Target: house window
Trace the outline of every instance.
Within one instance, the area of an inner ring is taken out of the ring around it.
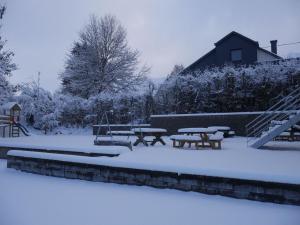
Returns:
[[[234,49],[236,50],[231,50],[231,61],[234,62],[242,61],[242,50],[240,49]]]

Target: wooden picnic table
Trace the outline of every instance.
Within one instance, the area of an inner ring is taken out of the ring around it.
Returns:
[[[136,146],[140,143],[142,143],[146,146],[148,146],[148,143],[146,142],[151,142],[152,147],[155,143],[159,142],[163,144],[164,145],[166,144],[161,137],[168,131],[166,129],[158,128],[133,128],[132,130],[137,138],[137,139],[133,145]],[[154,135],[154,139],[150,141],[145,140],[145,137],[153,137]]]
[[[199,135],[201,138],[202,146],[205,147],[205,143],[208,143],[209,139],[209,135],[212,134],[216,133],[218,130],[215,128],[208,128],[198,127],[196,128],[183,128],[178,130],[178,134],[179,133],[190,135]],[[209,143],[207,146],[210,146]]]

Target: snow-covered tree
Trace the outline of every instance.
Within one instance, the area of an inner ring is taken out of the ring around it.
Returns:
[[[126,36],[126,31],[115,17],[108,15],[101,18],[92,15],[89,22],[83,29],[80,34],[79,40],[75,42],[71,51],[68,55],[64,72],[61,75],[63,88],[63,92],[85,98],[105,92],[117,92],[132,89],[143,80],[145,74],[149,70],[145,66],[139,69],[139,52],[130,48],[127,43]]]
[[[13,87],[8,81],[8,77],[11,76],[12,71],[16,70],[17,69],[16,65],[12,62],[12,58],[14,54],[12,51],[7,50],[6,51],[4,47],[6,43],[5,39],[4,41],[1,33],[0,35],[0,105],[7,101],[8,101],[8,99],[12,97],[13,93]],[[1,22],[6,9],[6,7],[0,4],[0,22]],[[1,24],[0,27],[1,29]]]
[[[174,65],[174,66],[171,72],[168,76],[168,78],[173,77],[171,76],[176,76],[177,75],[184,70],[184,66],[181,64],[178,64]]]

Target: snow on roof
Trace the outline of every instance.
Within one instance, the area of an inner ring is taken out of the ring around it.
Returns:
[[[1,109],[5,109],[5,110],[9,109],[9,110],[16,106],[20,108],[18,109],[21,109],[21,106],[16,102],[9,102],[1,106]]]

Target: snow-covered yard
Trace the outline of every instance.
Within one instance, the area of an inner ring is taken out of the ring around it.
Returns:
[[[252,224],[261,225],[270,224],[274,225],[279,224],[298,225],[300,220],[300,207],[233,199],[224,197],[205,195],[196,193],[171,190],[163,190],[146,187],[140,187],[75,180],[71,180],[24,173],[6,168],[6,160],[0,160],[0,224],[6,225],[64,225],[68,224],[77,225],[96,225],[100,224],[111,225],[122,224],[135,225],[160,224],[165,225],[200,224],[213,225]]]
[[[141,144],[134,148],[132,152],[127,150],[120,151],[121,155],[118,157],[98,157],[66,156],[63,160],[83,161],[95,164],[109,165],[121,167],[137,168],[195,174],[248,179],[283,182],[300,184],[300,149],[299,142],[272,142],[266,147],[273,150],[259,150],[247,147],[245,138],[239,137],[224,139],[222,150],[212,150],[208,148],[203,150],[179,149],[172,147],[168,137],[163,137],[168,144],[164,146],[158,143],[154,146],[147,147]],[[0,145],[35,146],[46,146],[53,149],[61,148],[64,149],[81,149],[87,151],[97,151],[97,148],[103,152],[103,146],[93,146],[94,135],[79,135],[34,135],[29,137],[11,138],[0,138]],[[276,150],[280,148],[285,150]]]

